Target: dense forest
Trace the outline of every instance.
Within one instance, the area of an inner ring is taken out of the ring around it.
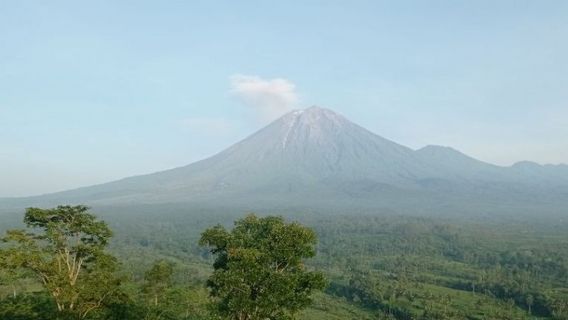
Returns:
[[[87,245],[79,249],[101,262],[95,269],[85,265],[92,287],[113,293],[103,297],[92,311],[74,318],[94,319],[238,319],[235,312],[269,305],[283,307],[249,319],[568,319],[568,222],[558,219],[527,220],[508,218],[499,219],[431,218],[381,214],[301,214],[281,213],[286,219],[271,216],[259,217],[236,213],[201,210],[167,210],[157,213],[150,209],[135,211],[94,209],[93,223],[87,230],[97,236],[83,239]],[[63,316],[54,295],[30,269],[9,267],[17,262],[6,253],[20,240],[20,248],[30,245],[22,239],[45,226],[26,216],[26,223],[33,228],[22,234],[4,231],[22,228],[23,213],[3,217],[2,232],[6,234],[0,266],[0,319],[56,319]],[[228,263],[223,257],[238,256],[239,270],[250,270],[255,277],[264,273],[263,269],[251,269],[254,265],[280,266],[282,259],[277,252],[289,252],[290,248],[302,248],[293,259],[296,273],[288,279],[267,272],[264,282],[251,278],[256,287],[243,294],[227,291],[223,284],[249,280],[246,273],[231,278],[219,276],[219,270],[226,270]],[[261,226],[239,233],[250,218],[256,223],[275,223],[282,226],[298,226],[295,232],[279,226],[268,236]],[[259,260],[258,256],[245,250],[227,250],[227,243],[274,253],[274,260]],[[293,239],[280,249],[275,249],[274,242],[265,241],[266,237]],[[284,294],[289,288],[299,288],[292,298]],[[98,296],[97,290],[85,290],[87,296]],[[108,222],[109,234],[98,223]]]

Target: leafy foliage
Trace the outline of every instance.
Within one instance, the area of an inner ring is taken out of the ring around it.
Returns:
[[[11,269],[24,269],[35,275],[54,300],[59,312],[81,319],[85,318],[91,312],[102,307],[106,299],[117,292],[120,282],[113,274],[118,266],[115,258],[104,251],[112,234],[106,224],[87,212],[88,208],[84,206],[60,206],[53,209],[30,208],[26,210],[24,221],[29,230],[9,230],[3,240],[9,244],[8,248],[3,250],[4,264]]]
[[[173,268],[172,264],[164,260],[160,260],[153,265],[151,269],[146,272],[144,277],[145,283],[143,287],[143,293],[147,295],[152,302],[153,305],[157,307],[159,304],[159,298],[163,296],[168,289],[172,286],[172,282]]]
[[[200,243],[211,247],[211,253],[217,256],[214,265],[215,270],[208,281],[212,296],[216,297],[219,314],[229,319],[249,320],[272,319],[291,319],[301,310],[307,307],[311,302],[312,291],[324,288],[325,280],[321,273],[307,271],[301,260],[315,256],[316,235],[313,231],[297,223],[286,224],[281,217],[271,217],[259,218],[254,215],[250,215],[236,222],[233,230],[228,231],[220,225],[207,230],[202,235]]]
[[[419,320],[448,319],[526,319],[568,320],[568,223],[560,220],[510,218],[506,220],[444,219],[404,216],[350,214],[346,215],[287,215],[301,222],[295,224],[317,235],[318,241],[297,249],[313,252],[298,260],[303,271],[317,270],[324,272],[330,284],[324,293],[314,292],[308,298],[314,301],[307,308],[293,314],[296,318],[313,320],[374,319],[415,319]],[[244,280],[263,284],[261,275],[265,273],[280,281],[270,270],[250,265],[278,266],[267,262],[282,256],[301,233],[289,233],[284,221],[280,227],[268,227],[259,221],[283,219],[274,217],[241,219],[231,228],[236,217],[226,213],[193,209],[189,212],[177,207],[158,215],[165,208],[145,207],[131,211],[97,211],[98,216],[108,221],[116,234],[104,249],[120,259],[120,264],[115,263],[113,277],[121,279],[117,292],[108,297],[101,307],[85,316],[90,320],[188,320],[229,318],[223,311],[223,303],[230,302],[233,309],[240,303],[250,309],[251,295],[241,295],[242,300],[223,300],[221,295],[208,296],[215,291],[213,287],[206,288],[207,279],[234,266],[238,268],[226,284],[240,276]],[[19,247],[18,242],[11,241],[0,245],[0,319],[33,320],[63,319],[64,314],[58,311],[55,301],[35,272],[25,268],[14,268],[20,263],[11,250]],[[197,245],[206,228],[210,239],[220,245],[206,248]],[[44,234],[40,227],[23,232],[37,235]],[[45,240],[35,240],[42,249],[50,243]],[[252,288],[239,281],[236,288]],[[225,248],[212,255],[210,249]],[[227,292],[227,287],[219,286],[220,293]],[[272,299],[263,301],[280,301],[276,294]],[[84,285],[96,287],[99,281]],[[268,288],[286,288],[286,284]],[[44,260],[53,253],[45,252]],[[154,299],[157,292],[157,306]]]

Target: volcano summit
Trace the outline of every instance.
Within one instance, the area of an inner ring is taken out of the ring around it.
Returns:
[[[280,210],[341,211],[350,210],[370,212],[387,210],[391,212],[436,214],[469,213],[560,213],[568,202],[568,165],[555,166],[524,162],[508,167],[497,166],[477,160],[449,147],[429,146],[414,150],[381,137],[355,124],[330,110],[318,107],[311,108],[290,112],[242,141],[211,157],[186,166],[146,175],[132,177],[104,184],[35,197],[1,200],[2,206],[17,207],[32,205],[50,205],[62,203],[83,203],[94,206],[121,206],[151,204],[185,204],[203,207],[233,207],[254,210]]]

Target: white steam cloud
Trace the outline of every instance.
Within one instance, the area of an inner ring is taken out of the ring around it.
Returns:
[[[266,122],[274,119],[298,107],[299,98],[293,83],[286,79],[281,78],[267,79],[252,75],[239,75],[230,76],[231,88],[231,94],[237,97],[246,105],[253,109],[262,121]]]

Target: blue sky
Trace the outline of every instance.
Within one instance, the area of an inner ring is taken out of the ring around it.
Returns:
[[[545,163],[568,163],[568,1],[151,1],[0,1],[0,196],[18,196],[57,191],[184,165],[212,154],[249,135],[275,117],[291,109],[315,105],[331,108],[376,133],[416,149],[428,144],[449,145],[479,159],[505,166],[524,159]]]

